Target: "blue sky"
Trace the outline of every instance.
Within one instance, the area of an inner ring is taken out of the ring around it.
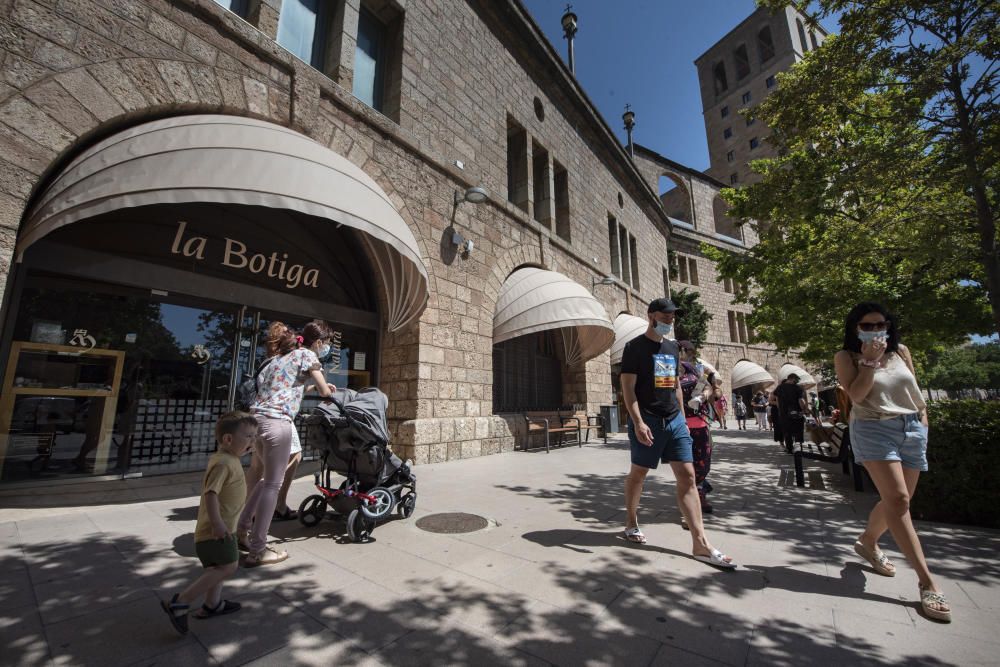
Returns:
[[[636,113],[635,141],[667,157],[698,170],[707,169],[709,163],[697,75],[693,61],[756,9],[755,0],[699,0],[695,2],[676,0],[577,0],[571,4],[580,24],[575,40],[576,77],[587,94],[623,143],[625,138],[621,116],[628,102]],[[560,21],[567,3],[554,0],[521,0],[565,61],[567,51]]]

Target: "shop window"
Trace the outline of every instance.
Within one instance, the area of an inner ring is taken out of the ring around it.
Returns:
[[[801,51],[804,55],[807,51],[808,53],[809,48],[806,40],[806,36],[803,24],[800,19],[796,19],[797,30],[801,47]]]
[[[745,45],[741,44],[733,53],[735,64],[735,69],[737,80],[741,80],[750,74],[750,64],[747,49]]]
[[[567,241],[571,241],[570,214],[568,172],[559,162],[553,161],[555,200],[555,214],[556,234],[561,238]]]
[[[248,17],[249,9],[249,0],[215,0],[216,3],[224,7],[230,11],[244,18]]]
[[[766,26],[759,31],[757,38],[758,51],[761,64],[763,64],[775,56],[775,50],[770,26]]]
[[[768,89],[773,88],[776,84],[776,79],[774,75],[770,75],[772,76],[767,77],[765,82]]]
[[[732,137],[732,129],[728,127],[724,129],[724,139],[728,139]]]
[[[622,278],[621,257],[619,242],[618,226],[616,218],[609,214],[608,217],[608,233],[612,275],[620,279]]]
[[[528,194],[527,137],[526,130],[508,116],[507,121],[507,197],[510,202],[527,213],[529,198]]]
[[[532,141],[532,168],[533,216],[536,221],[549,228],[553,216],[552,187],[551,169],[548,151],[536,142]]]
[[[720,108],[720,115],[723,119],[729,115],[729,109],[728,105],[726,105]]]
[[[278,27],[277,40],[279,44],[301,60],[322,71],[324,66],[326,43],[330,25],[330,17],[329,12],[331,3],[320,0],[286,0],[282,3]]]
[[[630,234],[628,235],[629,243],[629,251],[631,271],[631,285],[633,289],[640,290],[639,277],[639,270],[637,244],[636,238]]]
[[[713,75],[715,94],[718,95],[728,90],[728,82],[724,62],[720,61],[713,66]]]
[[[493,346],[493,412],[498,413],[531,410],[557,410],[563,406],[562,389],[563,360],[559,357],[562,344],[558,332],[549,331],[522,336]]]

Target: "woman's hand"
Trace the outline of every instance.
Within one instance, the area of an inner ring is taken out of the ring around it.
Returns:
[[[870,361],[876,361],[882,358],[887,346],[886,340],[878,338],[868,343],[863,343],[861,347],[861,353],[863,358]]]

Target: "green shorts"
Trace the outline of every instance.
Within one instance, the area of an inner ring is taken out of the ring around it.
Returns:
[[[239,560],[238,544],[235,536],[231,534],[221,539],[211,539],[195,543],[196,554],[205,568],[228,565]]]

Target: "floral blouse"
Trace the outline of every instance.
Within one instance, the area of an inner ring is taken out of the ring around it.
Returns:
[[[251,409],[252,414],[275,419],[293,420],[300,408],[306,383],[312,370],[320,370],[322,367],[316,354],[307,348],[299,348],[279,357],[272,358],[260,374],[257,398]]]

